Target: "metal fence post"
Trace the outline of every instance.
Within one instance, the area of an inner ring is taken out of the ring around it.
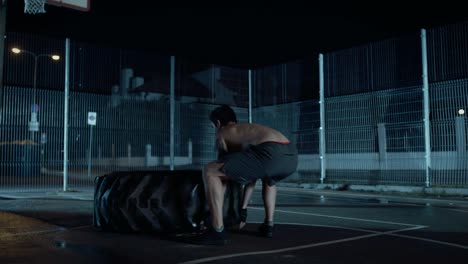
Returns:
[[[319,148],[319,153],[321,165],[321,175],[320,180],[322,185],[326,176],[326,158],[325,129],[325,123],[324,92],[324,73],[323,54],[319,54],[319,73],[320,95],[320,102],[319,100],[320,108],[320,117],[319,140],[320,143]]]
[[[466,136],[465,119],[465,115],[461,114],[455,118],[455,132],[456,142],[457,164],[457,169],[462,170],[468,168],[468,165],[466,159],[467,155],[465,154],[467,153],[466,148]]]
[[[249,102],[248,109],[248,122],[251,123],[252,123],[252,73],[250,69],[248,71],[248,86],[249,84],[248,91],[248,98]]]
[[[174,141],[175,137],[174,132],[175,106],[175,56],[171,56],[170,69],[170,75],[171,73],[170,80],[170,171],[174,170]]]
[[[427,52],[426,31],[425,29],[421,29],[421,39],[422,61],[422,70],[423,92],[423,107],[424,119],[425,145],[425,157],[426,165],[425,163],[426,183],[426,187],[430,187],[430,174],[431,162],[430,129],[430,114],[429,95],[428,72]]]
[[[379,166],[380,170],[384,170],[387,169],[387,148],[386,144],[387,140],[385,123],[378,123],[377,126],[378,143],[379,159]]]
[[[69,75],[70,53],[70,39],[66,37],[65,46],[65,82],[64,86],[65,90],[64,95],[64,139],[63,162],[63,191],[67,191],[68,177],[68,128],[69,96]]]

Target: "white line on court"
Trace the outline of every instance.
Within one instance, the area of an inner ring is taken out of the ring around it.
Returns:
[[[424,207],[425,205],[419,203],[401,202],[397,202],[384,197],[383,198],[373,197],[364,197],[367,198],[371,198],[374,200],[385,200],[389,202],[387,203],[380,203],[378,204],[389,205],[403,205],[407,206]],[[302,197],[308,198],[312,198],[309,193],[308,195],[304,193],[292,194],[278,193],[278,196]],[[335,200],[342,200],[349,199],[349,197],[342,197],[326,195],[322,195],[326,198],[324,199]],[[350,198],[355,200],[362,199],[360,200],[365,199],[362,197],[359,197],[355,198]],[[317,196],[313,198],[317,199]],[[373,201],[372,204],[376,204]],[[361,206],[365,206],[367,205],[363,205]],[[318,197],[318,194],[314,194],[317,195]]]
[[[467,208],[466,205],[461,204],[467,201],[448,201],[432,199],[426,199],[426,202],[424,199],[412,198],[408,198],[413,200],[418,199],[417,201],[398,201],[402,199],[389,196],[372,196],[361,194],[357,195],[353,194],[345,194],[335,195],[327,193],[314,192],[306,191],[293,194],[285,193],[278,193],[278,196],[302,197],[309,198],[313,198],[317,199],[318,198],[309,196],[312,194],[316,196],[323,196],[327,199],[332,200],[342,200],[350,198],[356,200],[360,199],[387,200],[389,203],[378,203],[384,205],[399,205],[419,207],[426,207],[435,201],[432,205],[439,206],[437,205],[447,206],[445,205]],[[460,210],[448,208],[450,210],[461,212],[468,213],[468,210],[458,209]]]
[[[453,209],[449,209],[449,210],[458,212],[467,213],[468,213],[468,210],[463,210]]]
[[[435,243],[444,245],[451,246],[464,249],[468,249],[468,246],[452,243],[436,240],[424,238],[412,236],[396,234],[391,234],[389,235],[394,236],[406,238],[418,240]]]
[[[331,192],[323,191],[312,189],[305,189],[285,187],[281,187],[282,190],[292,192],[295,194],[305,194],[322,195],[337,198],[337,197],[344,198],[348,197],[358,199],[368,198],[377,199],[387,199],[393,203],[394,205],[396,201],[405,204],[416,204],[416,206],[423,206],[426,204],[430,204],[436,206],[448,206],[468,208],[468,201],[458,200],[450,200],[431,198],[405,197],[401,197],[383,194],[373,194],[357,193],[335,192]],[[278,192],[278,195],[283,195],[285,192]]]
[[[326,225],[316,224],[297,223],[291,222],[279,222],[276,224],[289,225],[304,226],[311,227],[309,226],[318,227],[322,227],[339,229],[343,229],[357,231],[365,232],[370,233],[383,233],[380,231],[378,231],[366,229],[357,228],[341,226]],[[264,222],[248,222],[248,224],[261,224]],[[414,226],[416,227],[427,228],[424,226]]]
[[[323,242],[292,247],[285,248],[274,250],[259,251],[239,253],[235,254],[224,255],[199,259],[180,263],[181,264],[192,264],[208,262],[218,260],[231,258],[245,256],[254,255],[269,254],[273,254],[291,251],[328,245],[352,241],[373,237],[386,235],[394,233],[426,228],[422,226],[414,226],[414,227],[384,232],[380,232],[370,231],[374,233],[370,234],[364,235],[342,239]],[[313,224],[309,226],[314,226]]]
[[[304,215],[313,216],[324,217],[340,219],[357,221],[368,222],[397,225],[408,226],[416,227],[417,226],[422,226],[420,225],[411,224],[394,222],[384,221],[366,219],[354,218],[348,217],[334,216],[330,215],[316,214],[299,212],[283,210],[275,210],[275,212]],[[259,210],[263,210],[263,208],[260,208],[250,207],[248,208]]]
[[[464,249],[468,249],[468,246],[437,240],[423,238],[412,236],[403,235],[397,234],[391,234],[389,235],[408,238],[418,240],[429,242],[456,247]],[[301,213],[292,211],[288,211],[280,210],[278,211],[282,211],[285,213],[301,214],[310,215],[316,216],[316,214]],[[396,224],[412,226],[409,224],[399,223],[389,222],[379,221],[377,222],[384,223],[389,223]],[[351,220],[362,221],[369,221],[365,219],[360,219],[354,218]],[[425,228],[429,226],[416,225],[412,225],[415,227],[420,227]],[[250,208],[260,210],[264,210],[261,208],[248,207]],[[331,216],[327,216],[327,217],[338,218],[343,218],[341,217]],[[361,229],[363,230],[360,231],[364,231],[371,232],[373,231]],[[459,211],[461,211],[459,210],[451,209],[449,210]],[[464,212],[468,212],[467,211],[460,210]],[[374,222],[376,222],[373,220],[368,220]],[[297,224],[295,225],[299,225],[301,224]],[[304,224],[302,225],[306,225],[308,224]],[[323,215],[318,215],[321,216]],[[349,218],[344,218],[347,219]]]

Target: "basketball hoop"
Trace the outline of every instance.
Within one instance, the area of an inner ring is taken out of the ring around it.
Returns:
[[[24,0],[25,4],[24,9],[24,13],[33,14],[44,13],[47,11],[45,11],[44,7],[46,0]]]

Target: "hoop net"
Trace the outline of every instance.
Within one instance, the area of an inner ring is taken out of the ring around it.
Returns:
[[[45,11],[44,7],[46,0],[24,0],[25,4],[24,9],[24,13],[33,14],[44,13],[47,11]]]

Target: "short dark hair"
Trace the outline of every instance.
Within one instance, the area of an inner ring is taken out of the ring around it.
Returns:
[[[235,113],[231,107],[227,105],[221,105],[213,110],[210,114],[210,119],[215,126],[216,126],[218,119],[220,122],[221,126],[226,126],[229,122],[233,122],[237,123],[237,118]]]

